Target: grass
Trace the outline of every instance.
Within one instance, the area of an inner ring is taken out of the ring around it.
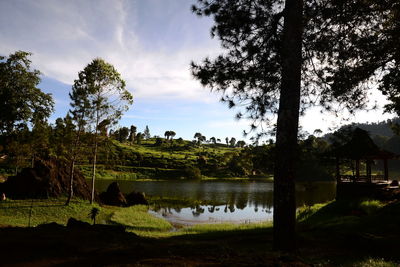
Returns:
[[[65,225],[70,217],[73,217],[80,220],[91,223],[91,220],[89,214],[92,208],[96,207],[100,209],[100,213],[97,218],[97,223],[103,223],[107,221],[116,208],[112,207],[104,208],[100,208],[97,204],[91,205],[89,202],[80,200],[73,200],[68,207],[64,205],[66,199],[24,200],[12,200],[8,199],[5,201],[0,201],[0,225],[8,225],[25,227],[28,226],[37,226],[37,225],[51,222],[55,222],[59,224]]]
[[[148,213],[148,206],[139,205],[138,206],[134,206],[117,210],[111,215],[110,221],[114,223],[126,226],[131,230],[136,233],[157,231],[159,232],[163,232],[171,230],[173,228],[171,224],[167,221],[163,219],[155,217]]]
[[[398,267],[399,265],[400,264],[391,261],[387,261],[384,259],[379,259],[370,258],[357,262],[355,262],[353,266],[356,267]]]
[[[271,222],[244,224],[202,224],[176,229],[168,221],[149,215],[147,206],[137,206],[126,208],[102,206],[97,221],[101,223],[125,225],[128,231],[140,236],[140,242],[121,236],[114,238],[114,234],[106,235],[91,235],[99,239],[82,241],[79,234],[68,242],[68,247],[75,242],[84,242],[86,251],[99,251],[100,255],[108,247],[117,253],[108,255],[110,263],[117,259],[120,263],[133,261],[130,255],[145,258],[156,265],[164,265],[159,259],[170,259],[171,263],[182,260],[186,263],[196,259],[197,265],[207,265],[207,263],[221,263],[221,265],[274,265],[279,266],[292,257],[280,256],[271,249],[272,231]],[[398,238],[400,234],[400,202],[385,203],[370,199],[355,201],[337,201],[301,208],[298,214],[299,250],[296,254],[295,261],[316,266],[398,266],[400,259],[398,252]],[[0,203],[0,225],[27,226],[29,215],[31,215],[31,226],[53,221],[63,225],[70,216],[90,223],[89,212],[94,207],[85,201],[76,200],[68,207],[63,205],[64,199],[50,199],[48,200],[8,200]],[[9,243],[9,249],[19,245],[21,241],[13,241],[14,231],[2,230]],[[141,253],[126,252],[127,247],[131,247],[135,251],[140,248]],[[21,232],[20,238],[25,239],[30,237]],[[55,233],[51,233],[50,240],[58,238]],[[32,238],[32,242],[39,242]],[[151,259],[158,259],[155,263]],[[292,266],[286,262],[286,266]]]

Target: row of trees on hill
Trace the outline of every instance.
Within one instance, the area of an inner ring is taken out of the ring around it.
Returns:
[[[207,142],[216,145],[216,144],[221,142],[221,139],[213,137],[211,137],[208,141],[205,135],[204,137],[201,133],[197,132],[196,132],[194,136],[196,142],[199,146],[202,142]],[[243,148],[246,144],[246,142],[242,140],[236,141],[236,138],[232,137],[231,138],[227,137],[225,139],[226,146],[235,147],[239,147]]]

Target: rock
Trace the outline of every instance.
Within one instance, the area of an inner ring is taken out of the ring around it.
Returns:
[[[126,196],[126,198],[128,206],[137,205],[147,205],[149,204],[145,197],[145,194],[142,192],[136,192],[134,191],[132,192]]]
[[[96,224],[92,226],[93,230],[97,231],[102,232],[125,233],[125,231],[126,227],[122,225],[112,225],[100,224]]]
[[[6,196],[15,199],[38,198],[58,197],[63,195],[67,195],[70,182],[70,170],[68,162],[53,159],[47,160],[39,160],[35,161],[34,168],[24,168],[15,176],[9,177],[4,183],[0,184],[0,192],[4,192]],[[74,182],[73,186],[74,190],[74,196],[88,200],[91,198],[91,192],[90,188],[86,182],[85,178],[79,170],[75,168],[74,177]]]
[[[64,226],[54,222],[50,222],[52,223],[47,223],[38,225],[36,228],[40,229],[53,230],[64,230],[65,228]]]
[[[67,224],[67,228],[87,228],[85,229],[91,228],[91,226],[90,224],[86,222],[80,221],[72,217],[70,219],[69,217]]]
[[[107,205],[118,206],[125,206],[127,205],[127,201],[124,196],[120,190],[119,184],[116,182],[112,182],[108,187],[106,192],[101,193],[99,197],[100,197],[101,202]]]

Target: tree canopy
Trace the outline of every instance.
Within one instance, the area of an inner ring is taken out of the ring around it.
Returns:
[[[294,180],[296,176],[296,164],[298,152],[299,113],[312,104],[319,104],[328,110],[336,112],[346,108],[351,112],[360,108],[365,108],[371,79],[377,77],[376,72],[380,71],[384,77],[377,81],[390,89],[385,92],[396,101],[398,96],[399,67],[398,62],[398,19],[399,4],[394,0],[383,1],[311,0],[237,0],[198,0],[198,5],[193,7],[193,12],[200,16],[212,16],[215,24],[211,29],[211,35],[219,39],[225,52],[214,59],[207,58],[200,64],[192,62],[192,74],[205,86],[222,93],[222,101],[227,102],[230,108],[240,105],[241,109],[237,114],[237,118],[246,117],[252,121],[251,130],[262,129],[256,136],[256,140],[266,133],[265,124],[270,125],[271,114],[277,114],[275,171],[274,176],[274,248],[288,250],[294,250],[295,213]]]
[[[78,125],[88,125],[94,132],[93,166],[92,181],[92,203],[94,199],[94,184],[96,173],[96,163],[98,140],[99,126],[101,122],[107,122],[111,125],[115,124],[133,101],[132,95],[125,89],[125,82],[114,67],[100,58],[96,58],[90,63],[78,74],[79,78],[74,83],[72,92],[70,95],[72,100],[71,105],[73,109],[70,113],[74,114],[74,118],[78,116]],[[105,127],[108,125],[102,125]]]
[[[0,55],[0,132],[10,132],[14,130],[17,125],[21,123],[35,123],[35,121],[45,121],[54,110],[54,102],[51,95],[44,93],[37,87],[40,82],[40,71],[31,68],[31,62],[29,59],[30,53],[22,51],[18,51],[6,57]]]
[[[311,105],[318,104],[330,111],[337,112],[346,108],[351,112],[366,107],[368,90],[372,88],[371,77],[380,85],[380,90],[389,96],[392,104],[387,105],[387,110],[394,110],[394,105],[400,105],[399,80],[399,52],[398,48],[399,36],[399,4],[395,0],[373,1],[317,0],[319,1],[304,1],[302,49],[302,60],[301,107],[303,111]],[[200,16],[213,16],[215,24],[211,29],[211,35],[219,39],[225,52],[214,59],[206,58],[201,64],[192,62],[192,73],[203,85],[223,93],[221,100],[228,103],[229,108],[237,106],[246,107],[238,111],[237,118],[246,117],[252,121],[251,130],[261,129],[264,133],[268,132],[263,122],[270,123],[271,115],[278,112],[283,57],[282,52],[285,1],[242,0],[238,1],[223,0],[213,1],[199,0],[193,11]]]

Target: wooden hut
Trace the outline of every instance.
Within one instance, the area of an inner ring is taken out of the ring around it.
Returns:
[[[356,128],[350,141],[343,145],[333,150],[333,154],[336,158],[336,176],[338,184],[351,182],[356,183],[389,183],[388,160],[391,159],[397,158],[397,155],[379,148],[373,141],[368,134],[368,132],[358,128]],[[354,173],[350,175],[340,174],[340,164],[345,160],[349,160],[353,163],[355,163]],[[371,166],[377,159],[383,161],[383,175],[372,175]],[[365,162],[366,170],[366,175],[360,175],[361,162]]]

